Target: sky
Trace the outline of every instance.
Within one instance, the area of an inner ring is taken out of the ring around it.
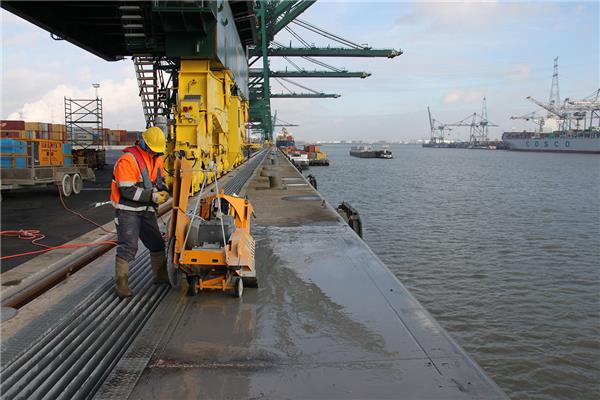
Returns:
[[[599,2],[511,1],[376,2],[320,0],[303,13],[300,18],[356,43],[366,43],[372,47],[401,49],[405,54],[395,58],[321,58],[323,62],[352,71],[367,71],[373,75],[365,79],[297,79],[296,82],[322,92],[342,94],[339,99],[272,99],[272,106],[281,120],[300,125],[290,129],[299,140],[409,140],[429,138],[428,105],[435,119],[448,123],[456,122],[475,112],[481,113],[482,99],[486,96],[489,121],[500,126],[490,129],[490,136],[498,138],[506,130],[534,128],[523,121],[509,119],[513,115],[522,115],[539,109],[526,96],[548,101],[555,57],[559,56],[559,84],[561,98],[584,98],[600,87],[599,30],[600,13]],[[60,123],[64,122],[64,97],[93,97],[92,83],[100,83],[99,96],[103,99],[105,128],[139,130],[145,126],[132,61],[107,62],[65,41],[54,41],[47,32],[3,10],[0,14],[1,28],[1,95],[0,112],[1,118]],[[338,45],[293,24],[291,28],[309,43],[332,47]],[[284,59],[271,59],[271,70],[294,69]],[[300,45],[288,32],[282,31],[275,39],[282,43]],[[469,139],[466,127],[451,131],[451,139]],[[304,60],[295,60],[297,64],[308,69],[322,69]],[[278,82],[272,82],[272,92],[286,91]]]

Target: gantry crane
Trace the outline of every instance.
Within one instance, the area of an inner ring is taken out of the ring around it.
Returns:
[[[349,41],[298,18],[315,0],[152,1],[52,2],[30,2],[7,0],[0,2],[1,7],[49,31],[54,39],[68,41],[108,61],[115,61],[133,57],[146,124],[161,126],[167,138],[167,155],[184,154],[193,161],[192,192],[198,191],[207,173],[209,182],[243,162],[243,144],[247,130],[258,129],[264,138],[271,138],[273,126],[270,101],[272,97],[297,98],[339,97],[339,95],[310,89],[289,79],[293,77],[368,77],[368,72],[352,72],[329,65],[313,57],[329,56],[352,57],[394,57],[402,53],[397,50],[378,50]],[[301,57],[305,61],[319,66],[322,70],[312,70],[298,66],[295,70],[270,71],[269,57],[282,57],[294,67],[291,57]],[[340,43],[340,47],[316,48],[290,27],[292,23],[296,26]],[[301,47],[286,46],[275,41],[275,36],[282,31],[288,32]],[[288,92],[271,93],[271,78],[278,80]],[[172,178],[174,157],[166,157],[167,182]],[[262,68],[250,72],[250,67],[262,59]],[[216,164],[217,173],[207,172],[207,164]]]
[[[445,139],[446,133],[452,130],[448,125],[444,124],[432,117],[429,106],[427,108],[428,112],[430,128],[430,144],[435,146],[436,145],[445,144]]]
[[[585,119],[588,112],[589,114],[589,125],[585,126],[584,123],[584,130],[588,128],[592,128],[594,125],[594,120],[598,120],[598,125],[600,128],[600,89],[598,89],[588,96],[584,98],[579,100],[575,100],[565,99],[564,107],[568,110],[573,110]]]
[[[486,145],[489,141],[489,127],[496,127],[499,126],[489,121],[487,117],[487,102],[485,96],[483,99],[482,110],[481,115],[475,112],[455,123],[447,124],[447,126],[456,127],[469,127],[469,145]]]
[[[313,57],[382,57],[393,58],[403,53],[394,49],[374,49],[369,46],[356,43],[325,30],[298,17],[306,10],[315,3],[315,0],[267,0],[256,2],[256,9],[258,33],[255,45],[248,49],[250,67],[262,60],[262,67],[250,69],[250,122],[252,129],[262,132],[267,139],[273,137],[273,130],[271,114],[271,98],[338,98],[339,94],[322,92],[293,81],[289,78],[365,78],[369,76],[369,72],[349,72],[342,68],[335,67]],[[292,25],[337,43],[339,47],[318,47],[306,41],[299,33],[292,29]],[[273,57],[281,57],[290,64],[293,70],[271,70],[269,60]],[[300,45],[285,45],[275,40],[276,35],[281,32],[286,32]],[[310,70],[301,66],[290,58],[299,57],[304,61],[325,68],[322,70]],[[285,90],[279,93],[272,93],[272,78]],[[304,91],[297,91],[298,87]]]
[[[542,134],[544,123],[545,123],[545,119],[543,116],[539,116],[536,112],[530,112],[530,113],[519,116],[511,116],[510,119],[513,120],[524,120],[529,122],[530,121],[534,123],[538,126],[537,131]]]

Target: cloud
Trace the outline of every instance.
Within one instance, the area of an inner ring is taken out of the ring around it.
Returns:
[[[443,103],[447,104],[460,103],[458,102],[466,103],[470,103],[477,102],[481,101],[485,94],[483,91],[475,90],[453,90],[446,93],[443,97]]]
[[[548,3],[522,2],[501,2],[494,0],[439,0],[434,2],[428,1],[418,1],[413,3],[411,11],[397,19],[396,26],[425,24],[427,31],[445,31],[449,29],[463,32],[477,30],[486,30],[492,27],[505,25],[534,16],[539,16],[560,13],[558,5]]]
[[[118,82],[108,80],[100,81],[99,96],[103,101],[104,126],[110,128],[140,129],[143,125],[143,116],[138,91],[137,81],[132,77]],[[18,119],[54,123],[64,123],[64,97],[82,99],[93,98],[94,94],[90,87],[83,88],[71,85],[60,84],[41,96],[36,100],[26,103],[21,107],[9,114],[8,119]]]
[[[511,66],[507,74],[507,79],[512,82],[520,82],[527,81],[531,79],[531,69],[529,65],[525,64],[516,64]]]

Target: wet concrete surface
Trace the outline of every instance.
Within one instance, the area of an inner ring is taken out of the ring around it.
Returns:
[[[62,205],[55,186],[6,191],[2,192],[1,218],[2,230],[10,230],[33,229],[41,231],[46,237],[39,242],[49,245],[60,245],[70,241],[96,228],[96,226],[65,210]],[[114,219],[114,209],[109,203],[95,208],[97,202],[105,202],[109,200],[113,166],[115,161],[121,154],[121,150],[107,150],[107,164],[103,169],[95,171],[96,182],[84,182],[84,188],[79,195],[74,195],[64,198],[65,203],[69,208],[102,225]],[[31,244],[26,240],[20,240],[14,237],[1,236],[2,256],[38,250],[42,248]],[[6,272],[27,261],[32,259],[37,255],[33,255],[3,260],[1,272]]]
[[[394,398],[417,399],[506,399],[505,395],[444,331],[377,258],[360,238],[341,221],[333,209],[316,201],[286,202],[285,196],[313,196],[316,192],[309,186],[267,190],[268,182],[257,175],[250,184],[246,193],[255,207],[256,218],[252,232],[257,242],[256,258],[259,289],[245,289],[243,298],[237,299],[226,293],[203,292],[197,297],[171,294],[155,313],[156,318],[171,317],[154,340],[158,342],[129,397],[136,399],[182,398],[189,399],[373,399]],[[300,176],[289,163],[280,158],[278,168],[282,176]],[[131,354],[148,347],[148,343],[134,343]],[[156,321],[148,326],[161,326]]]

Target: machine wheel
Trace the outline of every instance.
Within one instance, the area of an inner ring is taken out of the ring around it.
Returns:
[[[234,277],[233,280],[233,293],[234,297],[241,298],[243,294],[243,287],[244,287],[243,283],[243,279],[239,277]]]
[[[72,179],[70,175],[65,174],[62,179],[61,181],[61,185],[59,189],[62,193],[62,195],[66,197],[70,196],[73,191],[73,184]]]
[[[79,194],[83,188],[83,181],[80,174],[76,173],[72,175],[72,190],[75,195]]]
[[[194,276],[187,276],[188,288],[187,292],[187,296],[193,297],[197,295],[198,293],[198,284],[199,278]]]
[[[244,277],[242,278],[243,282],[243,286],[245,287],[252,288],[257,288],[259,287],[257,277]]]
[[[177,263],[174,261],[175,249],[175,237],[173,237],[168,241],[167,254],[167,270],[170,283],[173,288],[179,288],[181,280],[181,272],[178,267]]]

